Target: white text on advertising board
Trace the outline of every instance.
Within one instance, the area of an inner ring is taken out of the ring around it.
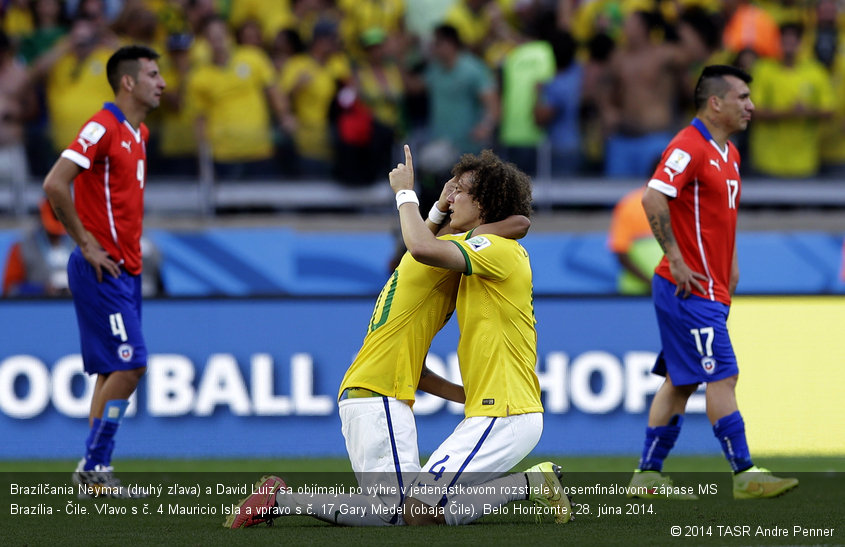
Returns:
[[[154,417],[211,416],[218,408],[238,416],[327,416],[336,412],[336,391],[315,392],[320,368],[309,353],[296,353],[286,362],[276,362],[271,354],[253,353],[247,363],[239,363],[234,354],[218,353],[209,356],[201,368],[187,357],[177,354],[158,354],[150,356],[142,390],[142,407],[134,396],[127,415],[142,412]],[[571,358],[564,352],[551,352],[545,355],[537,369],[546,413],[564,414],[574,410],[589,414],[605,414],[621,410],[630,414],[644,413],[648,407],[648,398],[660,386],[662,379],[650,373],[655,357],[653,352],[629,351],[620,358],[606,351],[588,351]],[[70,355],[60,358],[50,367],[32,355],[13,355],[0,362],[0,411],[11,418],[28,419],[41,415],[52,406],[58,413],[70,417],[88,416],[93,377],[84,375],[80,355]],[[418,392],[414,412],[420,416],[445,411],[462,415],[464,406]],[[425,363],[433,372],[460,383],[460,374],[456,354],[451,354],[446,360],[430,353]],[[698,393],[690,399],[686,412],[701,413],[704,408],[703,394]]]

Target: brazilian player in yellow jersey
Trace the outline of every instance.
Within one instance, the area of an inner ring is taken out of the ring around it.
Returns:
[[[421,218],[414,188],[410,151],[406,146],[405,189],[397,198],[404,232],[407,214],[412,214],[429,242],[450,248],[457,256],[447,269],[443,264],[425,264],[426,246],[412,245],[379,295],[362,347],[339,387],[339,407],[343,433],[352,468],[362,490],[379,492],[375,498],[363,494],[344,498],[344,503],[356,508],[346,514],[324,509],[336,506],[334,498],[322,503],[312,496],[306,500],[280,490],[275,496],[251,495],[239,505],[281,511],[228,519],[224,526],[234,528],[251,526],[283,514],[296,514],[306,503],[313,517],[340,525],[367,526],[414,524],[406,508],[405,494],[425,474],[447,482],[461,462],[467,461],[461,483],[508,470],[535,446],[542,430],[542,409],[535,369],[536,343],[531,297],[531,277],[527,254],[518,244],[495,234],[521,238],[528,229],[531,197],[529,178],[489,153],[459,162],[426,221]],[[465,389],[429,372],[423,364],[432,339],[454,311],[456,294],[462,338],[458,351],[466,389],[467,417],[438,451],[450,451],[425,473],[420,471],[415,421],[411,408],[416,388],[462,403]],[[546,506],[562,507],[560,481],[550,461],[530,471],[509,476],[503,492],[522,492],[538,483],[529,498]],[[437,240],[434,234],[445,219],[447,208],[453,211],[452,227],[466,233]],[[489,498],[463,501],[500,504],[512,499]],[[284,484],[279,477],[265,477],[262,484]],[[473,185],[473,180],[492,180],[498,184]],[[568,501],[560,514],[568,520]],[[415,202],[415,207],[404,206],[403,198]],[[479,294],[477,302],[466,299],[470,294]],[[483,217],[475,200],[485,204]],[[465,226],[473,215],[478,222]],[[389,175],[393,186],[396,170]],[[426,499],[417,503],[437,504]]]
[[[369,324],[364,342],[341,383],[339,397],[348,389],[364,388],[378,394],[404,401],[413,401],[431,341],[453,313],[460,276],[450,271],[417,263],[407,252],[379,295]],[[447,398],[463,403],[463,391],[458,385]]]
[[[464,402],[463,388],[431,372],[424,364],[432,340],[453,313],[461,277],[459,272],[429,266],[416,261],[407,252],[377,298],[362,346],[342,380],[339,393],[339,410],[347,451],[360,487],[366,491],[371,487],[396,494],[380,496],[379,504],[370,499],[350,499],[349,503],[360,502],[362,512],[335,522],[347,525],[387,525],[404,523],[400,511],[404,487],[420,470],[415,419],[411,409],[417,389],[460,403]],[[494,233],[509,237],[523,237],[530,223],[526,216],[513,216],[498,222],[481,226],[476,230],[482,234]],[[454,181],[448,181],[425,226],[433,236],[443,222],[449,205],[447,199],[454,189]],[[333,522],[333,513],[324,518],[318,512],[317,517]],[[370,511],[376,505],[386,506],[386,510]]]
[[[413,161],[409,146],[405,146],[405,164],[398,164],[388,177],[396,196],[403,239],[412,258],[421,263],[462,273],[456,306],[461,334],[458,353],[466,398],[465,418],[435,452],[413,480],[401,509],[407,525],[443,524],[466,524],[484,515],[480,507],[495,507],[521,499],[529,499],[552,509],[556,522],[563,523],[571,519],[571,506],[560,485],[559,468],[549,461],[526,472],[501,476],[528,455],[540,439],[543,426],[539,384],[535,371],[537,343],[533,308],[532,281],[529,256],[518,243],[491,235],[434,236],[419,214],[414,187]],[[447,199],[451,213],[450,226],[455,230],[470,232],[485,222],[494,222],[512,215],[531,215],[531,184],[529,176],[485,149],[479,156],[465,154],[452,170],[455,189]],[[472,491],[497,492],[492,495],[467,494],[460,486],[485,484],[485,488]]]
[[[536,335],[532,293],[532,279],[528,254],[517,242],[492,235],[477,235],[469,232],[485,222],[493,222],[512,215],[529,215],[531,204],[530,179],[514,167],[486,152],[479,156],[466,155],[456,167],[456,189],[448,199],[452,213],[451,227],[466,233],[435,238],[412,207],[399,207],[403,238],[410,253],[418,262],[463,273],[457,297],[458,320],[461,334],[458,350],[462,378],[466,395],[465,416],[505,416],[542,411],[539,383],[534,370],[536,362]],[[391,184],[397,193],[397,203],[412,190],[403,186],[413,185],[413,173],[406,165],[391,172]],[[406,146],[406,161],[412,162],[410,151]]]
[[[460,273],[422,264],[406,253],[378,296],[362,346],[341,382],[339,398],[358,398],[375,395],[389,397],[412,404],[417,389],[460,403],[464,402],[463,387],[447,382],[423,366],[432,340],[453,314],[461,277]],[[502,239],[524,237],[531,222],[524,215],[514,215],[500,221],[480,226],[474,232]],[[448,208],[447,198],[455,188],[454,181],[448,181],[426,224],[433,234],[438,231]],[[467,234],[451,236],[456,240],[467,239]]]
[[[461,235],[444,236],[440,239],[454,243],[464,259],[466,269],[459,288],[456,307],[461,335],[458,347],[458,357],[466,397],[465,416],[505,416],[543,411],[538,379],[534,370],[536,362],[536,334],[532,300],[532,280],[528,254],[518,242],[493,235],[473,235],[468,239]]]
[[[284,514],[300,514],[303,509],[317,519],[346,526],[381,526],[405,524],[401,511],[406,486],[420,471],[416,426],[412,406],[417,389],[460,403],[464,402],[464,388],[431,372],[424,364],[432,339],[453,314],[461,273],[419,264],[407,252],[379,295],[361,348],[342,380],[338,400],[343,433],[352,468],[363,494],[347,495],[343,500],[349,511],[343,512],[333,510],[337,505],[337,496],[325,495],[299,497],[281,490],[273,496],[255,494],[243,500],[239,507],[267,507],[269,511],[254,518],[245,514],[230,517],[223,526],[233,528],[248,527]],[[523,237],[531,224],[527,217],[514,216],[476,229],[479,234],[495,233],[510,237]],[[446,218],[447,199],[455,187],[454,181],[448,181],[429,215],[427,226],[434,234]],[[261,485],[282,484],[282,478],[270,476],[262,479]]]

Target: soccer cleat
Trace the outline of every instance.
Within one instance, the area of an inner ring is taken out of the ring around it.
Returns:
[[[550,509],[554,514],[554,523],[559,524],[565,524],[573,518],[570,496],[564,494],[560,479],[562,475],[561,467],[551,462],[544,462],[531,467],[525,471],[529,488],[529,495],[528,500],[536,504]],[[536,519],[539,523],[542,517],[539,513]]]
[[[671,478],[662,474],[657,471],[644,471],[637,469],[634,473],[628,486],[627,498],[653,498],[683,500],[697,500],[698,496],[696,494],[674,486]]]
[[[761,467],[754,466],[733,476],[733,497],[736,499],[756,499],[771,498],[779,496],[798,486],[799,481],[795,478],[782,478],[773,476],[769,470]]]
[[[79,499],[102,498],[112,498],[125,499],[146,498],[149,494],[147,489],[125,486],[114,475],[112,466],[98,464],[91,470],[84,470],[85,459],[83,458],[78,464],[72,475],[73,484],[77,487],[77,495]]]
[[[268,475],[261,478],[253,487],[253,494],[240,501],[234,513],[229,515],[222,527],[233,529],[250,527],[265,522],[272,526],[274,518],[279,517],[278,507],[276,503],[276,493],[280,487],[286,487],[285,483],[280,477]]]

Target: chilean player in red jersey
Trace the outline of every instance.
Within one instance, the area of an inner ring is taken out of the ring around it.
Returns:
[[[651,403],[642,456],[630,484],[646,491],[642,496],[696,498],[671,488],[671,479],[661,474],[663,462],[678,438],[687,401],[702,382],[706,384],[706,413],[734,473],[733,494],[736,499],[775,497],[797,486],[798,479],[774,477],[769,471],[753,465],[746,440],[744,423],[738,408],[735,393],[738,368],[726,325],[730,305],[739,277],[735,244],[738,205],[740,196],[739,153],[728,137],[746,129],[754,109],[748,85],[752,77],[738,68],[721,65],[704,67],[695,90],[696,116],[690,125],[678,133],[666,148],[642,198],[642,203],[655,236],[665,253],[653,276],[653,295],[662,347],[653,371],[666,378]]]
[[[80,332],[82,356],[86,373],[97,375],[89,416],[90,431],[85,444],[86,451],[73,476],[75,482],[91,486],[100,496],[133,497],[138,494],[122,486],[112,473],[111,460],[115,434],[133,393],[146,370],[147,351],[141,330],[141,245],[146,169],[146,148],[149,132],[143,121],[150,111],[158,106],[165,84],[156,62],[159,55],[148,47],[132,45],[117,50],[108,61],[106,69],[108,81],[115,93],[115,101],[107,104],[86,123],[46,176],[43,188],[57,216],[78,246],[72,253],[68,265],[69,282]]]

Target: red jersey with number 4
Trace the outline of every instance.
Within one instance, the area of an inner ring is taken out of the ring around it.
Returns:
[[[138,130],[134,129],[117,106],[108,102],[81,129],[76,139],[61,155],[84,169],[74,180],[74,199],[75,207],[84,227],[93,235],[110,256],[130,273],[136,275],[140,273],[142,268],[140,240],[142,233],[144,202],[143,198],[146,173],[146,144],[150,133],[143,122]]]
[[[694,294],[730,305],[730,278],[736,238],[737,211],[741,190],[739,167],[740,159],[737,149],[729,141],[723,150],[711,137],[705,125],[698,119],[694,119],[692,124],[679,132],[667,147],[648,186],[668,196],[672,228],[685,263],[694,271],[704,274],[708,279],[700,281],[705,293],[693,290]],[[655,273],[675,283],[665,255],[656,268]]]

